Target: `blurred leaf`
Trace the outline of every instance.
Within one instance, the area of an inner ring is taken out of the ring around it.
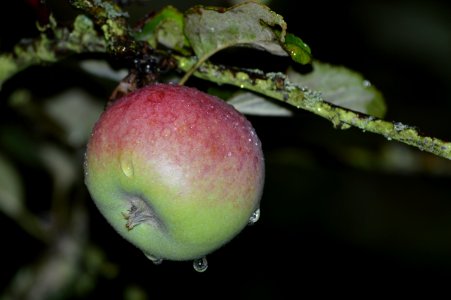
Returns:
[[[125,69],[116,70],[112,69],[110,65],[106,61],[98,60],[84,60],[80,63],[80,67],[85,71],[98,77],[112,80],[118,82],[125,78],[128,74],[128,71]]]
[[[70,215],[67,220],[67,227],[61,228],[61,227],[56,230],[47,229],[47,232],[52,231],[56,234],[51,238],[51,243],[40,257],[38,263],[21,267],[12,278],[7,290],[4,294],[4,299],[66,299],[71,293],[85,270],[82,264],[83,255],[86,248],[88,228],[86,210],[80,206],[72,205],[70,211]],[[36,250],[31,248],[30,251]]]
[[[0,146],[4,151],[10,155],[15,159],[28,165],[39,165],[39,159],[37,155],[35,150],[38,146],[38,142],[33,138],[31,132],[24,129],[18,126],[14,126],[12,125],[0,126]]]
[[[41,158],[43,163],[51,174],[52,174],[54,181],[55,188],[68,188],[76,179],[78,174],[77,172],[78,170],[74,164],[70,156],[59,148],[53,145],[47,144],[43,144],[40,148],[38,152]]]
[[[64,92],[51,99],[46,103],[45,108],[46,112],[64,128],[66,132],[68,142],[74,146],[80,146],[84,144],[88,138],[94,124],[103,110],[102,106],[96,102],[94,98],[82,90],[78,89],[72,89]]]
[[[107,259],[105,251],[101,248],[91,244],[84,248],[83,258],[81,264],[83,265],[82,272],[78,276],[74,288],[78,296],[80,296],[80,299],[85,299],[97,286],[101,277],[106,278],[109,280],[111,280],[118,276],[119,271],[118,266],[114,264]]]
[[[132,284],[134,285],[129,285],[125,288],[124,292],[123,299],[128,300],[144,300],[148,299],[146,292],[142,287]]]
[[[0,210],[7,215],[12,218],[14,218],[23,212],[24,208],[24,188],[22,184],[21,179],[19,174],[14,167],[5,157],[0,154]]]
[[[12,107],[19,108],[25,105],[26,105],[32,101],[32,95],[30,91],[26,89],[15,89],[11,94],[9,98],[9,103]]]
[[[244,114],[252,115],[269,116],[292,116],[293,112],[279,104],[256,94],[249,92],[241,92],[230,98],[227,102],[235,107],[239,111]]]
[[[315,90],[320,92],[325,100],[335,105],[378,117],[384,117],[386,110],[385,102],[382,95],[369,81],[365,80],[361,74],[341,66],[335,66],[325,63],[313,61],[313,72],[306,74],[302,74],[298,73],[292,69],[289,69],[287,74],[289,79],[294,83],[297,83],[310,89]]]
[[[185,13],[185,33],[199,61],[204,61],[217,52],[228,47],[235,46],[246,46],[263,49],[273,54],[285,56],[289,54],[281,46],[285,38],[286,24],[282,17],[261,4],[253,2],[246,2],[248,3],[239,4],[228,9],[218,8],[206,8],[201,6],[197,6],[190,9]]]
[[[175,8],[171,6],[167,6],[157,13],[144,23],[140,31],[135,34],[137,40],[148,42],[153,48],[157,48],[157,44],[161,44],[169,48],[177,51],[183,54],[188,54],[188,50],[189,44],[184,34],[183,14]]]

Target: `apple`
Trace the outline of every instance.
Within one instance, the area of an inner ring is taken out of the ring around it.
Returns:
[[[95,125],[87,147],[85,158],[85,181],[90,194],[99,210],[119,234],[144,252],[148,257],[157,262],[163,259],[174,260],[189,260],[201,258],[222,246],[238,234],[248,223],[254,212],[258,211],[264,182],[264,159],[260,141],[249,121],[230,105],[220,99],[190,87],[157,83],[126,95],[115,102],[104,111]]]

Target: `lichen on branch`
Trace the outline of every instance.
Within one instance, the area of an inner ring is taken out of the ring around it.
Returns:
[[[12,53],[0,54],[0,88],[5,81],[19,72],[33,65],[44,65],[50,63],[54,63],[74,53],[105,52],[106,48],[105,39],[99,35],[95,29],[93,21],[84,15],[80,15],[75,18],[72,30],[62,27],[58,27],[52,16],[48,25],[40,29],[41,33],[39,37],[33,40],[24,40],[15,46]],[[52,37],[47,33],[49,30]]]
[[[93,18],[94,22],[102,29],[104,40],[110,53],[121,53],[135,50],[135,40],[129,36],[129,31],[127,17],[128,19],[128,13],[122,11],[120,7],[111,1],[91,0],[68,0],[75,7],[81,10],[86,14]]]
[[[291,83],[285,75],[281,73],[264,73],[259,70],[239,69],[229,68],[207,62],[195,71],[193,75],[199,78],[221,84],[230,84],[245,89],[282,101],[298,108],[306,110],[331,121],[335,128],[342,129],[347,129],[351,127],[356,127],[365,132],[372,132],[383,136],[389,140],[395,140],[444,158],[451,159],[451,143],[437,138],[423,135],[414,127],[397,122],[391,122],[372,116],[334,105],[323,100],[320,92],[311,90],[298,84]],[[191,58],[179,57],[177,59],[179,68],[185,71],[189,70],[197,61]]]

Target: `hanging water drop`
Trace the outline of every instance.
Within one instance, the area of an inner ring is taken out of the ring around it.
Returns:
[[[163,260],[164,259],[156,257],[148,253],[144,252],[143,252],[146,257],[150,260],[156,265],[162,264]]]
[[[195,259],[193,262],[193,268],[198,272],[202,272],[206,271],[208,267],[208,263],[206,257],[201,257],[203,258]]]
[[[367,88],[371,87],[372,85],[370,81],[366,80],[363,81],[363,86]]]
[[[248,224],[248,225],[252,225],[256,223],[259,220],[260,216],[260,208],[259,208],[255,210],[249,219]]]
[[[133,177],[134,173],[134,169],[133,165],[132,160],[127,158],[128,159],[121,159],[120,165],[121,163],[121,168],[124,174],[128,177]]]

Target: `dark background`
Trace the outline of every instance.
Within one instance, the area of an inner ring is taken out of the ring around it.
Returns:
[[[65,299],[154,299],[182,293],[186,297],[216,298],[220,296],[243,298],[299,298],[310,295],[358,295],[363,298],[374,294],[432,292],[447,288],[451,272],[451,203],[449,195],[451,164],[446,160],[356,129],[336,130],[326,121],[306,112],[296,112],[292,118],[249,117],[262,141],[266,159],[266,184],[261,206],[261,219],[253,226],[247,228],[230,243],[208,256],[209,268],[205,273],[196,273],[189,262],[166,262],[156,267],[131,245],[122,240],[109,226],[93,205],[82,182],[83,145],[64,145],[53,132],[55,128],[42,123],[34,114],[12,105],[7,100],[16,89],[30,89],[35,106],[45,105],[52,96],[72,87],[79,87],[94,97],[101,106],[114,86],[88,77],[76,67],[79,56],[52,66],[31,68],[9,81],[0,93],[0,152],[15,165],[24,184],[25,201],[32,212],[45,219],[56,184],[32,149],[47,142],[55,144],[81,164],[76,170],[79,179],[72,182],[68,210],[81,206],[87,211],[87,230],[81,235],[100,250],[107,271],[96,272],[91,279],[94,286],[83,293],[73,289],[76,284],[69,285],[60,296]],[[345,66],[360,72],[385,95],[388,110],[385,118],[416,126],[426,133],[447,140],[451,139],[451,11],[449,1],[298,1],[271,1],[268,6],[285,17],[289,31],[299,36],[311,47],[314,57],[322,61]],[[10,218],[0,214],[0,224],[2,233],[0,291],[6,291],[19,270],[28,265],[44,263],[50,246],[31,237]],[[2,6],[0,25],[0,50],[7,51],[21,38],[37,36],[35,26],[36,14],[24,1],[12,1]],[[146,12],[171,4],[183,11],[195,4],[229,5],[218,1],[144,1],[129,8],[131,19],[138,20]],[[235,57],[235,62],[281,69],[285,62],[256,56]],[[60,1],[48,1],[58,20],[69,23],[76,12]],[[187,84],[203,88],[212,86],[193,79]],[[85,273],[88,264],[78,266]]]

